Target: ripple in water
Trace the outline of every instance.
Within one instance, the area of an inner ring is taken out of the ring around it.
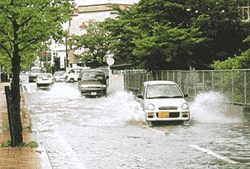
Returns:
[[[193,120],[202,123],[229,123],[238,122],[241,120],[237,117],[230,117],[227,115],[231,113],[230,112],[229,104],[223,103],[228,101],[228,98],[224,95],[220,93],[210,91],[212,92],[201,93],[196,96],[194,101],[190,103],[191,115],[191,120]]]

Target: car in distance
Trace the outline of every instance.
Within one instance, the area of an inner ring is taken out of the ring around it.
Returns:
[[[31,71],[29,75],[29,79],[28,77],[29,82],[36,82],[37,76],[42,73],[43,73],[43,69],[40,67],[33,67],[32,66]]]
[[[102,70],[92,69],[86,70],[88,69],[84,70],[79,74],[78,83],[78,88],[82,95],[87,97],[91,97],[106,96],[107,90],[107,86],[106,82],[107,80],[105,76],[105,74]]]
[[[148,81],[144,82],[140,89],[138,94],[137,96],[142,99],[141,102],[143,109],[145,113],[145,120],[150,124],[148,125],[153,126],[155,122],[160,121],[186,121],[190,120],[190,113],[189,106],[186,100],[185,101],[185,97],[188,97],[188,93],[184,95],[177,83],[170,81],[166,81],[158,80],[156,81]]]
[[[47,87],[46,88],[50,86],[54,83],[54,79],[51,73],[43,73],[39,75],[38,76],[36,81],[37,87],[38,88],[43,87]]]
[[[65,78],[64,75],[65,71],[56,71],[53,76],[56,83],[57,82],[64,82]]]
[[[71,68],[65,71],[67,72],[64,73],[64,77],[66,82],[70,82],[72,83],[78,81],[79,73],[80,75],[81,71],[88,69],[90,69],[90,67],[74,67],[76,68]]]

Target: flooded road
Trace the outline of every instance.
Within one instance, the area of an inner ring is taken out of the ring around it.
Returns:
[[[144,120],[145,116],[140,105],[135,99],[134,95],[130,93],[122,91],[111,93],[106,97],[98,98],[86,98],[81,95],[77,88],[77,83],[55,83],[50,90],[37,90],[35,83],[28,83],[24,81],[26,102],[40,134],[39,138],[47,152],[53,168],[57,169],[62,168],[68,169],[83,168],[91,169],[102,168],[140,168],[144,169],[161,168],[172,169],[189,168],[201,169],[208,168],[240,168],[244,169],[250,167],[250,131],[249,124],[240,117],[227,115],[228,106],[217,102],[225,98],[217,93],[211,93],[201,94],[197,96],[194,102],[190,103],[191,111],[191,121],[187,124],[178,124],[174,123],[164,124],[159,123],[156,127],[148,127]]]

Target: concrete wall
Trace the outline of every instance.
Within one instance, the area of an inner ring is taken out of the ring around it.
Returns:
[[[109,90],[110,92],[123,91],[124,89],[124,76],[121,74],[114,74],[116,75],[111,75],[110,79],[110,83]]]
[[[244,122],[249,123],[250,123],[250,107],[242,106],[231,104],[228,105],[228,111],[227,109],[226,115],[233,118],[235,117],[236,118],[243,119]]]

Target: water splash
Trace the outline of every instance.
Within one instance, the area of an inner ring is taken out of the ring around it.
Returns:
[[[230,112],[229,105],[224,102],[228,102],[228,98],[224,95],[220,93],[210,91],[212,92],[201,93],[196,96],[194,101],[190,103],[191,115],[191,120],[197,121],[201,123],[226,123],[239,122],[240,120],[239,118],[235,117],[230,117],[227,115],[231,113]]]
[[[135,96],[131,93],[130,93],[123,91],[118,91],[111,94],[106,97],[99,98],[95,98],[95,100],[91,102],[92,99],[85,99],[84,101],[88,103],[88,110],[92,106],[94,110],[98,109],[98,112],[102,112],[103,113],[98,116],[100,119],[93,119],[92,118],[91,123],[102,125],[118,125],[131,124],[131,120],[135,123],[139,123],[140,122],[145,121],[145,116],[141,106],[140,103],[135,100]]]
[[[49,95],[50,99],[51,97],[58,98],[75,98],[80,96],[80,93],[77,88],[76,84],[60,83],[56,83],[52,86],[51,87],[49,91]]]

